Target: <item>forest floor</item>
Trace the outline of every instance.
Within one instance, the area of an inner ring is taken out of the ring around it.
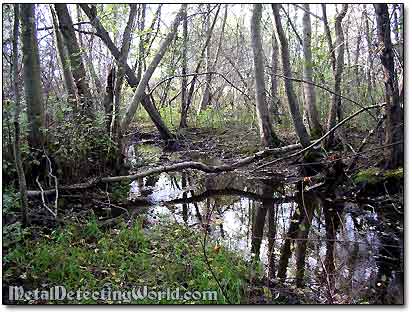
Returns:
[[[80,193],[73,192],[61,194],[59,220],[55,220],[42,206],[40,199],[31,200],[32,226],[23,230],[18,224],[17,196],[7,192],[3,193],[3,202],[10,207],[3,210],[3,239],[3,294],[8,294],[7,285],[20,285],[30,289],[60,285],[73,289],[81,288],[100,289],[107,286],[113,289],[126,288],[135,285],[145,285],[154,290],[181,287],[185,289],[207,290],[214,289],[219,290],[218,303],[320,303],[314,294],[291,287],[281,291],[278,286],[275,293],[267,281],[261,265],[252,263],[240,256],[234,251],[212,243],[204,244],[207,231],[199,230],[168,220],[153,223],[146,215],[150,205],[145,198],[129,201],[130,186],[128,182],[105,186],[101,185]],[[240,127],[227,129],[197,128],[186,129],[179,132],[176,149],[172,151],[165,150],[156,132],[147,126],[130,130],[129,137],[133,152],[129,156],[132,173],[151,167],[191,160],[204,162],[209,165],[228,163],[253,154],[259,151],[259,139],[256,131]],[[380,143],[374,138],[360,156],[355,170],[348,174],[350,180],[360,182],[339,191],[340,195],[353,193],[353,188],[358,191],[367,190],[362,196],[386,196],[380,188],[378,194],[372,194],[375,186],[369,187],[367,182],[377,176],[387,180],[385,173],[374,169],[381,158]],[[272,177],[291,185],[304,179],[296,158],[279,162],[262,170],[255,169],[272,159],[268,157],[239,170],[238,174],[252,178],[265,179]],[[347,141],[353,147],[331,153],[324,161],[332,163],[340,160],[348,166],[367,131],[347,131]],[[157,303],[213,303],[217,301],[178,300],[158,300]],[[285,144],[295,144],[297,138],[286,132],[280,135]],[[391,192],[390,198],[403,208],[402,192]],[[155,302],[139,299],[130,301],[136,303],[153,303]],[[316,181],[309,181],[307,187],[316,186]],[[85,300],[81,303],[97,303],[101,301]],[[47,303],[47,300],[37,300],[30,303]]]

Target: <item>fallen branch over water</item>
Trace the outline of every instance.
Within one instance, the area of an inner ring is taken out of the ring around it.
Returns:
[[[59,190],[65,191],[86,189],[94,186],[100,183],[110,183],[124,181],[133,181],[137,179],[164,172],[172,172],[181,171],[185,169],[193,169],[209,173],[217,173],[233,171],[239,168],[250,164],[256,161],[270,156],[287,153],[295,150],[301,148],[301,144],[293,144],[284,147],[268,149],[258,152],[251,156],[239,160],[230,164],[224,164],[215,166],[211,166],[201,162],[188,161],[165,166],[161,166],[153,168],[130,175],[109,177],[97,178],[88,182],[65,186],[60,186]],[[382,107],[385,104],[380,104],[362,108],[362,109],[347,117],[337,124],[320,138],[314,141],[308,146],[299,151],[277,159],[262,165],[257,168],[258,169],[262,168],[277,162],[283,160],[299,155],[317,145],[329,135],[333,131],[351,119],[363,112],[370,109]],[[51,195],[55,193],[55,189],[41,191],[31,190],[27,192],[28,197],[34,197],[43,195]]]
[[[251,156],[239,160],[233,163],[214,166],[208,165],[202,162],[190,161],[183,162],[164,166],[160,166],[152,168],[130,175],[109,177],[97,178],[87,182],[72,185],[60,186],[58,190],[66,191],[86,189],[94,186],[100,183],[110,183],[124,181],[133,181],[137,179],[160,173],[181,171],[185,169],[193,169],[205,172],[206,173],[217,173],[233,171],[238,168],[248,165],[256,161],[272,155],[276,155],[286,153],[301,148],[301,144],[293,144],[284,147],[268,149],[258,152]],[[30,197],[41,196],[42,191],[32,190],[28,190],[28,196]],[[55,189],[43,190],[44,195],[51,195],[55,193]]]

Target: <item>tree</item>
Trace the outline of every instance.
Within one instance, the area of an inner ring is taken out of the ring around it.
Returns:
[[[40,63],[37,39],[37,34],[35,22],[35,4],[22,4],[20,8],[20,12],[22,28],[22,46],[24,73],[24,79],[25,99],[27,107],[27,115],[29,126],[28,142],[29,146],[32,150],[42,150],[45,140],[43,131],[45,122],[44,111],[43,93],[41,84],[40,69]]]
[[[114,111],[112,125],[112,136],[118,139],[120,135],[120,109],[121,93],[122,85],[124,81],[125,71],[125,66],[127,63],[127,58],[129,53],[132,37],[132,29],[134,28],[137,14],[137,4],[130,4],[130,11],[128,21],[123,33],[122,40],[122,44],[120,54],[120,59],[118,63],[118,70],[116,76],[115,90]],[[140,53],[139,56],[140,59]]]
[[[270,115],[273,115],[273,119],[280,124],[280,117],[279,113],[280,99],[278,93],[278,76],[277,78],[279,68],[278,64],[279,60],[279,50],[278,41],[275,32],[273,32],[271,40],[272,42],[271,66],[271,77],[270,75],[271,83],[271,106],[269,107],[269,111]]]
[[[213,21],[210,27],[206,36],[206,39],[201,51],[200,55],[199,60],[194,71],[194,75],[191,81],[190,86],[187,97],[186,104],[186,108],[182,109],[181,116],[180,127],[182,128],[187,127],[187,113],[191,104],[194,92],[196,80],[197,80],[197,76],[199,72],[203,61],[203,57],[206,51],[206,50],[210,43],[214,28],[216,24],[218,15],[220,10],[220,5],[218,5],[218,8]]]
[[[303,14],[303,50],[304,58],[303,75],[303,79],[309,82],[313,82],[313,67],[311,45],[311,38],[312,34],[310,16],[310,8],[309,4],[304,4],[305,10]],[[305,108],[308,116],[309,122],[309,126],[311,137],[315,139],[321,137],[323,130],[319,120],[319,116],[316,105],[316,94],[315,90],[314,85],[306,82],[303,86],[305,99]]]
[[[187,75],[186,77],[187,71],[187,59],[188,37],[188,28],[187,11],[186,7],[183,12],[182,18],[183,22],[182,47],[182,82],[181,89],[182,87],[181,94],[181,109],[180,128],[187,128],[187,112],[185,108],[187,104]]]
[[[385,88],[385,110],[386,114],[385,127],[385,161],[384,166],[388,169],[392,169],[402,165],[403,163],[403,112],[400,103],[400,99],[396,75],[394,68],[394,56],[393,47],[391,39],[390,20],[388,10],[388,6],[385,4],[374,4],[375,11],[376,15],[377,27],[380,49],[380,59],[383,67]]]
[[[272,9],[276,26],[278,37],[280,42],[282,62],[283,68],[283,73],[285,77],[284,81],[289,107],[290,112],[294,125],[295,130],[301,144],[305,147],[310,145],[310,139],[302,120],[301,114],[299,109],[298,102],[296,95],[294,91],[292,81],[288,78],[292,77],[292,73],[289,58],[289,49],[288,44],[281,22],[279,11],[279,4],[272,4]]]
[[[121,128],[123,132],[127,129],[131,122],[133,118],[136,111],[138,105],[144,98],[145,90],[150,79],[160,62],[167,50],[170,44],[175,36],[183,14],[183,9],[188,5],[182,5],[181,9],[178,12],[172,25],[172,28],[166,37],[161,44],[159,49],[149,65],[138,85],[135,93],[133,97],[132,101],[127,108],[126,112],[122,120],[121,124]]]
[[[210,102],[211,92],[211,88],[212,76],[211,74],[207,74],[206,76],[203,96],[199,107],[199,112],[203,110],[207,107]],[[211,72],[212,70],[211,49],[210,44],[208,44],[205,52],[206,68],[206,72]],[[210,28],[210,14],[205,15],[205,33],[208,33]],[[207,4],[207,11],[210,11],[210,4]]]
[[[280,146],[280,142],[274,133],[270,119],[270,115],[267,103],[266,104],[264,66],[264,57],[262,43],[261,26],[262,8],[262,4],[254,4],[251,22],[251,40],[253,53],[255,77],[256,110],[257,114],[260,133],[261,144],[266,147]]]
[[[93,104],[92,97],[89,86],[85,68],[82,58],[82,52],[78,43],[74,29],[72,19],[70,15],[66,4],[55,4],[55,7],[59,22],[60,29],[67,49],[69,54],[70,66],[77,89],[82,111],[90,118],[94,119]]]
[[[21,109],[20,104],[20,97],[18,73],[18,48],[19,26],[19,4],[14,4],[14,15],[13,38],[13,59],[12,63],[14,86],[13,84],[15,104],[14,127],[15,132],[14,133],[15,137],[14,146],[14,153],[16,168],[18,179],[20,200],[22,217],[22,225],[25,226],[28,224],[27,213],[28,206],[27,191],[26,179],[25,174],[23,167],[20,144],[20,115]]]
[[[80,4],[82,9],[88,17],[93,26],[96,28],[97,34],[102,40],[112,55],[118,63],[120,60],[121,54],[119,50],[115,45],[109,35],[109,34],[103,26],[96,14],[96,10],[92,9],[86,4]],[[150,97],[144,92],[141,101],[141,103],[147,112],[149,116],[158,130],[162,139],[167,141],[168,140],[172,140],[173,136],[162,120],[160,115],[158,111],[151,101]],[[138,86],[139,82],[134,72],[127,63],[124,64],[126,76],[128,82],[131,87],[135,88]],[[137,109],[137,103],[136,106]]]
[[[70,67],[69,55],[66,47],[64,43],[60,29],[58,23],[56,13],[52,5],[50,5],[50,9],[52,17],[56,46],[62,71],[63,75],[63,79],[65,88],[68,95],[68,101],[72,108],[77,109],[78,103],[77,92],[73,76]]]
[[[336,124],[336,119],[342,120],[341,111],[341,85],[344,61],[344,38],[342,26],[342,21],[346,14],[348,9],[348,5],[344,4],[341,11],[339,13],[336,18],[335,25],[336,40],[331,52],[332,66],[334,73],[334,92],[331,103],[328,118],[328,131],[332,129]],[[325,145],[328,149],[335,144],[335,139],[334,132],[331,132],[326,141]],[[322,4],[324,11],[324,16],[326,16],[326,11],[325,6],[326,5]],[[327,20],[324,20],[325,28],[327,28]],[[337,56],[335,56],[335,49],[337,52]],[[330,34],[330,30],[326,32]]]
[[[140,34],[139,39],[139,49],[138,60],[137,75],[137,79],[140,81],[144,69],[145,51],[145,43],[144,38],[145,38],[144,34],[145,22],[146,8],[146,4],[140,4],[140,14],[139,18],[138,29]]]

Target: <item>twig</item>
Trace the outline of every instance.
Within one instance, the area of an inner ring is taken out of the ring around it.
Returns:
[[[37,175],[36,181],[38,186],[39,186],[41,193],[42,203],[44,208],[46,208],[55,218],[56,216],[55,212],[54,212],[49,208],[45,202],[44,192],[45,194],[45,192],[41,185],[39,181],[39,177]]]
[[[54,174],[53,176],[53,171],[51,161],[49,157],[48,157],[46,152],[44,150],[44,154],[48,161],[49,165],[49,171],[48,175],[52,177],[54,179],[55,183],[55,203],[55,215],[57,218],[58,208],[58,200],[59,196],[58,185],[58,180],[56,176]]]

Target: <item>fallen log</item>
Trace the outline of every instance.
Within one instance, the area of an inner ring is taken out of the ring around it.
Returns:
[[[256,161],[267,157],[271,155],[283,154],[301,148],[301,144],[293,144],[278,148],[266,149],[244,158],[229,164],[225,164],[214,166],[208,165],[202,162],[189,161],[151,168],[134,174],[121,176],[107,177],[97,178],[84,183],[80,183],[72,185],[59,186],[59,191],[69,191],[80,190],[90,188],[100,183],[110,183],[124,181],[132,181],[155,174],[166,172],[174,172],[186,169],[192,169],[202,171],[206,173],[217,173],[233,171],[239,168],[250,164]],[[27,193],[28,197],[32,197],[41,196],[42,191],[36,190],[29,190]],[[55,193],[55,189],[43,190],[43,195],[52,195]]]
[[[135,174],[122,176],[97,178],[88,182],[74,185],[65,186],[61,186],[57,189],[63,191],[84,189],[92,187],[100,183],[110,183],[128,180],[131,181],[144,177],[164,172],[169,172],[180,171],[186,169],[193,169],[202,171],[208,173],[216,173],[233,171],[238,168],[248,165],[255,161],[262,159],[271,155],[281,154],[296,150],[303,146],[300,144],[293,144],[284,147],[268,149],[258,152],[251,156],[239,160],[231,164],[224,164],[216,166],[211,166],[201,162],[190,161],[178,163],[166,166],[161,166],[149,169]],[[297,156],[314,147],[327,137],[332,132],[348,121],[355,117],[361,113],[370,109],[379,108],[385,105],[385,103],[365,107],[342,120],[320,138],[314,141],[312,141],[310,145],[292,154],[278,158],[265,164],[259,166],[258,169],[271,165],[282,160],[288,159],[292,157]],[[30,190],[26,193],[28,197],[32,197],[44,195],[54,194],[55,189],[36,191]]]

